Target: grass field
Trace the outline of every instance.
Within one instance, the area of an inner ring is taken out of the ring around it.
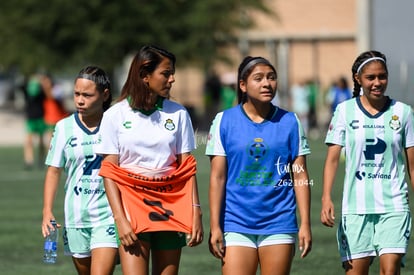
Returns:
[[[44,170],[23,171],[22,166],[22,149],[18,147],[0,148],[0,218],[1,222],[0,231],[0,274],[15,274],[19,275],[40,274],[76,274],[70,258],[63,255],[63,249],[62,242],[59,243],[59,252],[58,263],[54,265],[46,265],[42,263],[42,257],[43,239],[41,235],[42,199]],[[300,259],[298,252],[295,257],[291,274],[304,275],[322,275],[343,274],[338,255],[335,236],[336,228],[326,228],[319,222],[320,203],[322,184],[322,171],[326,149],[320,140],[311,142],[312,155],[308,158],[308,170],[313,181],[312,192],[312,215],[313,249],[310,255],[304,259]],[[220,262],[209,253],[206,240],[202,245],[194,248],[184,248],[181,263],[180,274],[190,275],[194,274],[201,275],[220,274]],[[205,235],[208,236],[208,181],[209,165],[208,158],[204,156],[203,136],[199,141],[199,147],[195,153],[198,161],[198,180],[203,211],[203,216]],[[341,190],[343,174],[343,167],[341,167],[333,195],[336,206],[337,221],[339,218]],[[63,183],[56,199],[55,211],[58,221],[63,222]],[[413,245],[411,244],[406,263],[407,267],[403,269],[402,274],[414,274]],[[370,274],[378,274],[378,260],[375,260]],[[117,266],[115,274],[121,274],[120,266]]]

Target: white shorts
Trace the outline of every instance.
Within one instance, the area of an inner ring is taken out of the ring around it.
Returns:
[[[118,248],[116,233],[114,225],[103,225],[99,226],[90,228],[64,228],[64,232],[63,236],[64,242],[64,249],[65,255],[71,256],[75,258],[86,258],[91,256],[91,251],[96,248]]]
[[[239,246],[255,248],[271,245],[286,244],[295,244],[297,234],[284,234],[262,235],[248,234],[232,232],[225,232],[224,235],[224,244],[226,247],[231,246]]]
[[[409,212],[398,212],[394,213],[374,214],[347,214],[342,216],[340,224],[338,228],[337,235],[338,246],[342,262],[360,258],[380,256],[387,253],[404,254],[407,252],[409,240],[411,233],[411,216]]]

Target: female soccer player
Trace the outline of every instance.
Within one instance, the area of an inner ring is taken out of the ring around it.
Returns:
[[[113,211],[121,243],[119,250],[123,274],[148,274],[150,258],[152,253],[152,274],[178,274],[181,250],[186,244],[186,232],[188,237],[188,246],[195,246],[202,242],[203,234],[200,206],[195,172],[196,164],[191,152],[195,147],[194,133],[189,115],[183,106],[169,100],[170,90],[174,82],[175,64],[175,56],[166,50],[153,46],[144,46],[133,59],[126,82],[123,87],[120,100],[105,113],[102,123],[102,142],[98,152],[105,156],[100,173],[104,177],[108,198]]]
[[[338,105],[331,121],[325,141],[328,147],[324,170],[324,185],[322,199],[321,221],[325,226],[333,227],[335,216],[331,193],[340,156],[341,148],[345,147],[346,163],[346,171],[343,189],[342,214],[337,233],[338,245],[343,266],[347,274],[368,274],[370,264],[375,256],[379,256],[381,274],[400,274],[402,259],[406,252],[411,229],[411,219],[408,200],[408,186],[405,179],[406,175],[404,159],[405,154],[409,176],[414,174],[414,122],[412,108],[385,95],[388,82],[388,72],[385,55],[377,51],[367,51],[357,57],[352,67],[354,86],[353,98]],[[411,176],[411,184],[414,188],[414,180]]]
[[[55,219],[52,210],[62,170],[66,173],[64,212],[65,218],[64,238],[65,254],[70,255],[79,274],[113,274],[117,253],[117,242],[113,216],[107,199],[102,176],[97,175],[103,158],[95,153],[96,147],[101,141],[100,123],[105,110],[109,108],[112,98],[109,78],[103,70],[94,66],[88,66],[81,70],[75,80],[74,93],[74,100],[76,112],[70,116],[58,122],[55,128],[48,155],[45,162],[48,166],[44,186],[44,198],[42,231],[44,236],[48,235],[52,226],[50,221]]]
[[[296,115],[271,104],[277,89],[277,72],[269,61],[261,57],[253,57],[247,56],[240,65],[238,72],[238,97],[239,105],[218,114],[212,124],[205,154],[210,156],[211,163],[210,184],[210,223],[211,235],[209,244],[211,253],[222,260],[222,274],[255,274],[260,263],[261,274],[289,274],[295,250],[295,242],[298,237],[301,256],[305,257],[311,250],[310,201],[310,183],[306,167],[306,156],[310,151],[304,132]],[[296,217],[296,206],[299,210],[301,225],[298,229]]]

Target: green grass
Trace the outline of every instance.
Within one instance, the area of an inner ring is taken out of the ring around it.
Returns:
[[[59,244],[59,252],[58,263],[54,265],[46,265],[42,263],[42,257],[43,239],[41,235],[42,199],[44,171],[39,169],[30,171],[23,171],[22,151],[20,147],[0,148],[0,218],[1,222],[0,231],[0,260],[1,274],[16,274],[20,275],[39,274],[75,274],[75,270],[71,261],[70,257],[63,256],[63,246],[61,241]],[[312,192],[312,217],[313,249],[310,255],[304,259],[299,258],[300,253],[296,253],[291,274],[304,275],[308,274],[331,275],[336,273],[343,274],[337,250],[336,239],[336,228],[328,228],[321,225],[319,219],[322,184],[322,172],[326,149],[322,141],[311,142],[312,155],[308,158],[308,168],[310,177],[313,181]],[[180,268],[180,274],[195,274],[200,275],[220,274],[220,262],[209,253],[206,239],[203,244],[194,248],[184,248]],[[208,197],[209,163],[208,158],[204,156],[204,146],[205,138],[200,138],[199,147],[195,153],[198,163],[198,181],[203,212],[205,235],[208,236]],[[343,167],[340,167],[333,196],[336,207],[337,220],[339,220],[341,192],[343,175]],[[56,200],[54,212],[59,222],[63,220],[63,183],[62,183]],[[410,244],[410,251],[407,258],[407,267],[403,269],[402,274],[414,274],[414,263],[412,251],[414,244]],[[378,274],[378,258],[372,266],[370,274]],[[117,266],[115,274],[121,274],[120,266]]]

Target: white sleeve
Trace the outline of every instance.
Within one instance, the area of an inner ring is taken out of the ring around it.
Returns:
[[[118,127],[119,123],[115,123],[117,120],[114,112],[108,112],[108,111],[104,113],[100,126],[100,130],[101,142],[97,145],[96,150],[96,154],[119,154],[119,142]]]
[[[298,150],[298,154],[299,156],[306,155],[310,154],[311,152],[308,141],[307,137],[299,119],[297,115],[298,114],[294,114],[297,122],[298,128],[299,145]]]
[[[46,165],[60,168],[64,166],[65,164],[64,151],[65,147],[67,144],[63,137],[64,135],[64,121],[61,121],[56,124],[50,144],[49,150],[46,158],[45,163]]]
[[[407,122],[405,126],[405,148],[413,147],[414,145],[414,114],[411,108],[409,106],[409,112],[407,118]]]
[[[225,152],[221,139],[220,127],[221,121],[223,114],[223,112],[219,112],[216,116],[212,123],[208,136],[205,155],[211,155],[226,156],[226,152]]]
[[[342,146],[345,146],[345,137],[346,127],[344,118],[342,114],[343,114],[343,110],[345,106],[343,104],[339,104],[336,109],[329,125],[329,126],[325,141],[326,144],[334,144]]]
[[[183,115],[181,117],[180,130],[181,132],[176,145],[177,154],[187,153],[192,151],[196,148],[194,132],[192,125],[191,119],[188,112],[187,111],[183,111]]]

